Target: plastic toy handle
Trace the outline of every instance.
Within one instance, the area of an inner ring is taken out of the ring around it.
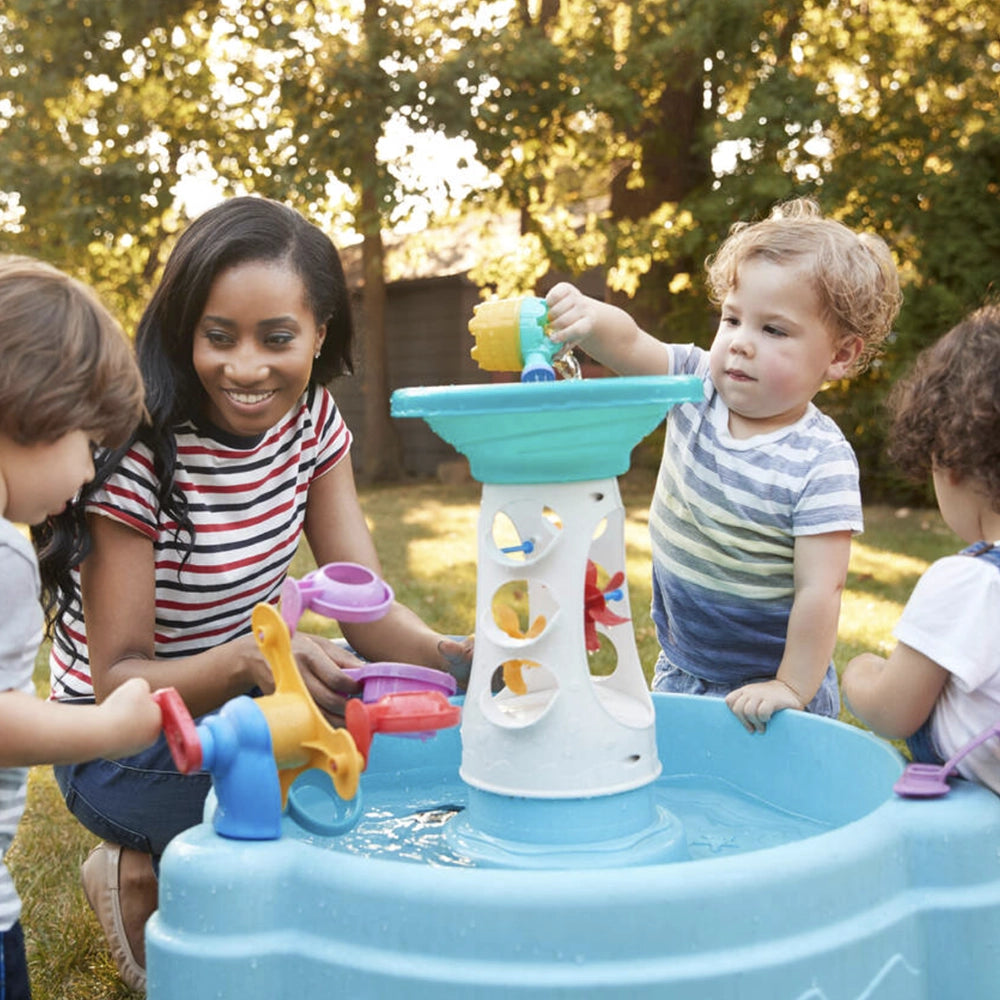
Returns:
[[[317,769],[310,769],[303,773],[290,788],[287,805],[288,814],[304,829],[319,836],[329,837],[342,835],[352,829],[357,823],[363,811],[362,794],[360,787],[353,798],[344,799],[330,784],[328,775]]]
[[[252,627],[259,647],[270,665],[275,683],[275,692],[256,699],[270,730],[275,761],[278,767],[283,803],[287,802],[289,787],[305,769],[316,768],[325,771],[330,777],[338,794],[345,798],[352,798],[357,790],[360,773],[364,769],[365,759],[358,751],[351,734],[343,729],[335,729],[327,723],[307,690],[292,653],[288,629],[275,607],[263,603],[255,606],[252,615]]]
[[[203,760],[203,750],[194,722],[181,697],[174,687],[158,689],[152,696],[161,708],[162,726],[174,763],[183,775],[201,769]]]
[[[385,695],[375,703],[365,703],[359,699],[349,699],[346,710],[346,726],[366,763],[372,737],[376,732],[395,733],[417,733],[446,728],[457,725],[461,717],[460,707],[451,704],[441,692],[406,691]]]
[[[987,728],[958,750],[952,756],[941,768],[942,774],[946,776],[955,771],[957,764],[973,750],[995,735],[1000,734],[1000,722],[996,722]]]
[[[287,576],[282,585],[280,599],[280,613],[289,631],[290,635],[294,634],[304,610],[302,598],[298,582]]]
[[[323,766],[322,762],[317,762],[316,766],[330,775],[338,795],[345,800],[353,799],[358,791],[360,776],[366,765],[367,758],[357,747],[352,735],[344,730],[336,730],[334,736],[320,744],[323,750],[329,754],[329,766]]]

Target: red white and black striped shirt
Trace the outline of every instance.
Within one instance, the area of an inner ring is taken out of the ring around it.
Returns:
[[[276,603],[283,580],[300,541],[310,484],[338,463],[350,451],[351,435],[327,389],[310,388],[296,407],[260,438],[245,439],[186,423],[177,429],[176,486],[184,493],[194,530],[193,547],[188,551],[191,536],[177,532],[177,523],[160,509],[151,452],[144,444],[135,443],[106,483],[89,501],[86,510],[116,519],[149,538],[154,545],[156,610],[154,656],[164,659],[183,657],[212,648],[249,632],[252,609],[260,601]],[[68,614],[57,624],[50,659],[52,698],[67,700],[93,697],[83,614]]]

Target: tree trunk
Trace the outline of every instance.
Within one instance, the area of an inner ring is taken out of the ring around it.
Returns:
[[[667,202],[677,203],[708,181],[710,163],[699,151],[698,140],[704,114],[700,57],[693,53],[683,63],[678,59],[674,75],[677,85],[665,88],[653,110],[640,124],[637,137],[642,150],[642,186],[629,187],[631,166],[624,167],[612,180],[610,206],[612,218],[616,220],[640,220]],[[644,329],[654,332],[669,329],[670,294],[669,285],[674,274],[699,269],[702,262],[675,260],[669,264],[654,261],[633,298],[609,290],[607,298],[628,311]]]
[[[384,267],[384,249],[377,212],[373,211],[374,193],[367,190],[362,193],[363,215],[366,222],[362,245],[364,283],[363,292],[363,339],[364,361],[361,375],[364,406],[364,424],[359,479],[366,482],[396,480],[402,475],[402,452],[398,433],[390,415],[390,383],[385,314],[386,290]]]

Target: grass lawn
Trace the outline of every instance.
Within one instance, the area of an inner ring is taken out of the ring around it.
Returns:
[[[119,982],[96,921],[84,899],[78,876],[79,866],[95,839],[68,814],[48,767],[32,770],[27,811],[8,859],[24,903],[22,919],[27,933],[34,1000],[129,1000],[136,995]],[[479,484],[447,486],[422,483],[362,490],[362,502],[379,549],[385,574],[399,597],[435,628],[451,633],[470,633],[474,625]],[[855,541],[835,658],[839,669],[856,653],[869,649],[885,652],[892,646],[891,630],[913,585],[930,562],[961,547],[936,512],[866,508],[866,533]],[[631,472],[620,484],[627,509],[626,550],[632,613],[641,659],[649,672],[656,657],[656,639],[649,617],[649,545],[647,535],[647,508],[652,486],[650,476]],[[333,634],[336,626],[307,612],[300,628]],[[291,572],[299,577],[311,567],[309,553],[303,550]],[[48,679],[43,650],[36,675],[40,691],[46,691]]]

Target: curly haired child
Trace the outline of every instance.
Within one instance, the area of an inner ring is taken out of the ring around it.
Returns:
[[[889,400],[893,415],[889,453],[907,475],[921,482],[932,476],[938,506],[946,523],[968,545],[958,553],[935,561],[917,583],[893,632],[898,643],[886,659],[870,651],[852,659],[843,672],[844,697],[855,715],[883,737],[906,739],[915,760],[939,764],[1000,717],[1000,304],[990,304],[973,313],[920,355],[910,376],[895,386]],[[975,749],[957,765],[963,777],[980,781],[1000,794],[1000,749],[994,739]]]

